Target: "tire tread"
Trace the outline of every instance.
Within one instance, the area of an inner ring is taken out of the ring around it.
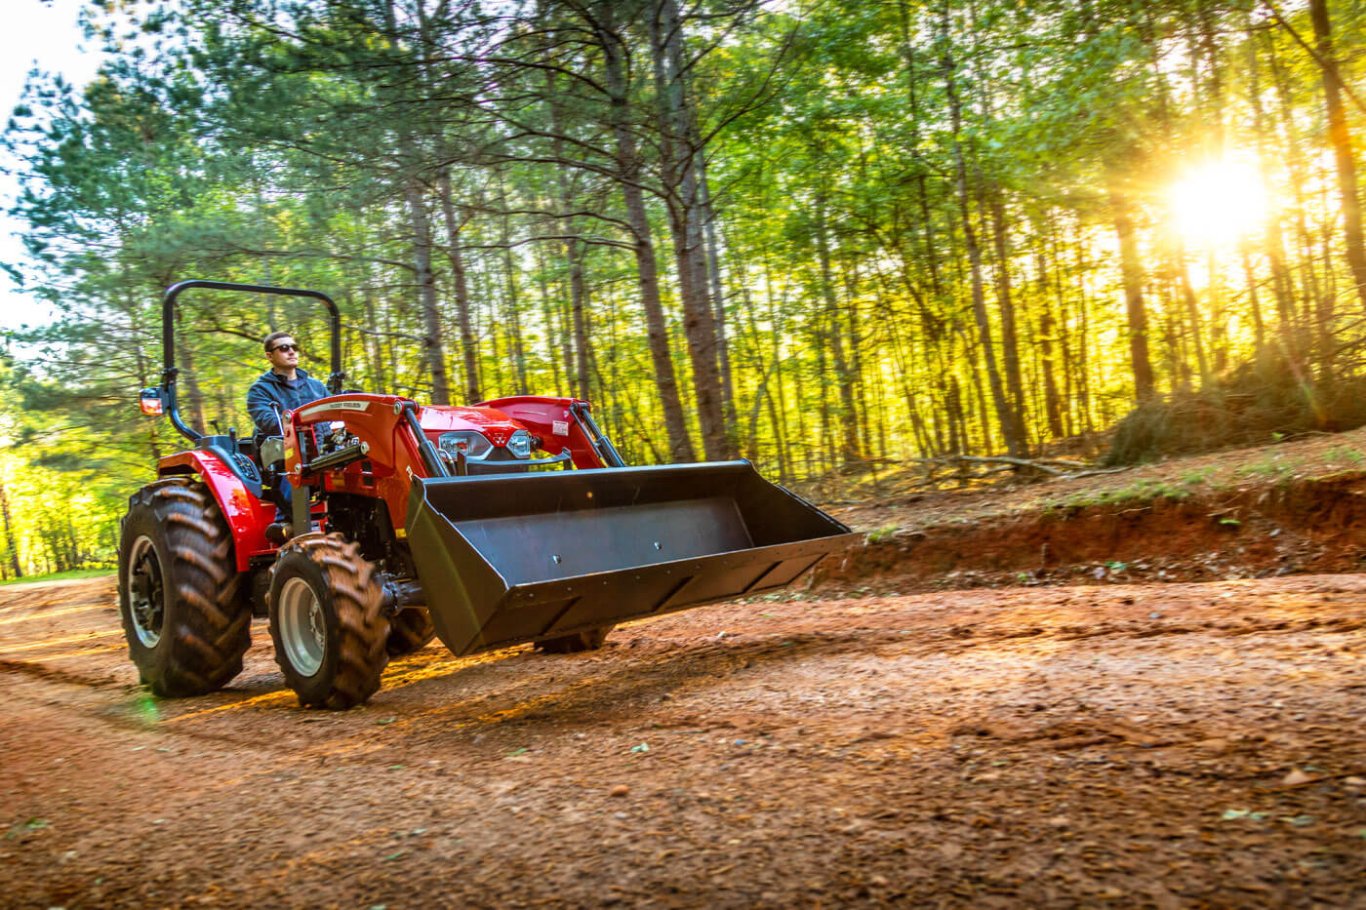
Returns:
[[[202,483],[175,478],[147,485],[131,497],[126,523],[139,509],[148,510],[154,528],[159,528],[167,551],[169,565],[163,567],[167,602],[161,640],[142,662],[133,654],[143,680],[160,697],[187,697],[201,695],[220,689],[241,672],[245,653],[250,645],[250,611],[241,595],[240,577],[232,560],[232,537],[217,504]],[[121,584],[126,581],[125,571],[120,571]],[[124,540],[121,553],[130,543]]]
[[[276,643],[276,660],[304,706],[343,710],[365,702],[379,689],[382,675],[389,660],[385,645],[389,632],[388,618],[383,615],[381,589],[374,582],[374,566],[362,557],[358,543],[346,541],[340,534],[326,535],[315,533],[293,538],[281,550],[281,558],[291,552],[300,552],[320,568],[329,585],[340,633],[335,671],[327,692],[307,697],[291,679],[291,669],[283,656],[276,630],[272,628]],[[272,569],[272,577],[281,563],[278,557]],[[272,580],[270,598],[274,597],[276,586]],[[275,615],[273,602],[270,614]]]

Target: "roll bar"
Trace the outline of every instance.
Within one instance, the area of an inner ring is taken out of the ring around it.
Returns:
[[[172,424],[180,433],[195,442],[205,435],[185,423],[179,414],[175,388],[178,369],[175,364],[174,329],[176,300],[182,292],[195,288],[309,298],[321,301],[327,308],[329,315],[331,372],[327,382],[328,390],[334,394],[340,392],[345,373],[341,370],[341,323],[339,310],[331,298],[318,291],[257,285],[252,285],[197,279],[178,282],[166,289],[163,302],[163,333],[164,365],[160,386],[162,405]]]

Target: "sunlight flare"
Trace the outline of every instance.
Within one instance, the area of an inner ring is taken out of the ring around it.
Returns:
[[[1258,168],[1250,162],[1233,158],[1225,158],[1204,163],[1187,169],[1167,193],[1175,232],[1188,244],[1201,247],[1227,247],[1263,229],[1271,205]]]

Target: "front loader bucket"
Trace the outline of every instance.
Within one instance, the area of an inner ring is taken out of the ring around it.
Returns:
[[[764,480],[747,461],[492,476],[414,479],[406,534],[438,636],[454,653],[463,655],[503,645],[549,638],[783,586],[814,565],[822,556],[846,546],[856,537],[847,527],[787,491]]]

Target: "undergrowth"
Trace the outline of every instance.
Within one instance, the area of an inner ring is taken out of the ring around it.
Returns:
[[[40,575],[33,575],[15,578],[11,578],[0,581],[0,586],[43,582],[43,583],[56,581],[99,577],[113,575],[116,570],[113,566],[105,567],[87,568]]]
[[[1120,421],[1104,463],[1114,466],[1139,464],[1167,456],[1206,452],[1234,446],[1261,445],[1323,431],[1336,432],[1366,425],[1366,377],[1342,378],[1330,384],[1315,384],[1281,357],[1269,356],[1243,366],[1197,391],[1178,391],[1167,398],[1143,403]]]

